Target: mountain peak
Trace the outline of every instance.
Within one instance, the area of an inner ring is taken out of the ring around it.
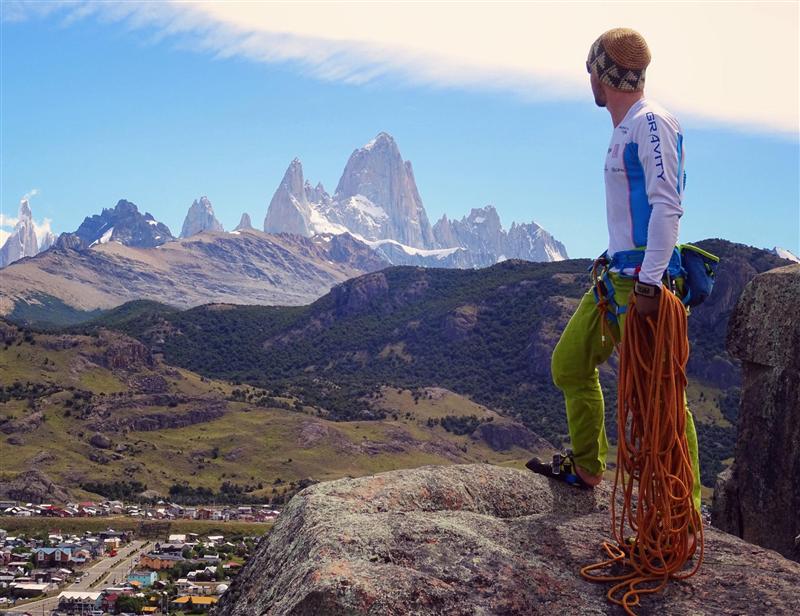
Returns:
[[[203,196],[198,199],[195,199],[189,209],[185,218],[180,236],[182,238],[186,238],[205,231],[220,232],[224,230],[222,226],[216,218],[210,201],[207,196]]]
[[[135,204],[122,198],[113,209],[104,208],[99,215],[87,216],[75,232],[84,245],[88,247],[98,243],[102,244],[113,240],[128,246],[143,247],[153,247],[174,239],[168,227],[149,216],[141,214]]]
[[[120,199],[113,210],[118,214],[123,214],[128,215],[138,213],[138,207],[133,203],[124,199]]]
[[[234,230],[238,231],[243,230],[250,230],[254,229],[251,222],[251,219],[248,213],[244,212],[242,215],[239,223]]]
[[[363,146],[362,150],[371,150],[377,147],[387,146],[396,148],[396,143],[394,139],[391,135],[387,133],[382,131],[374,138],[369,142]]]
[[[404,161],[394,140],[388,133],[382,132],[362,148],[355,150],[349,158],[336,189],[331,208],[334,212],[336,221],[369,240],[379,240],[392,239],[411,247],[427,249],[434,246],[433,233],[413,176],[412,166]]]
[[[278,188],[272,198],[265,217],[263,230],[268,233],[278,233],[285,232],[307,237],[311,234],[309,228],[310,208],[307,197],[302,165],[299,158],[294,158],[289,165]]]
[[[19,220],[32,220],[32,214],[29,203],[28,199],[24,198],[20,200],[18,214]]]

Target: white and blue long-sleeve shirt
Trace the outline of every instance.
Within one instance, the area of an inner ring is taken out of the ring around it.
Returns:
[[[678,238],[679,220],[683,213],[682,199],[685,182],[683,140],[680,124],[674,116],[657,104],[646,99],[641,99],[632,105],[623,119],[614,129],[605,164],[605,176],[607,215],[609,238],[608,255],[646,245],[645,257],[638,275],[643,283],[659,285]]]

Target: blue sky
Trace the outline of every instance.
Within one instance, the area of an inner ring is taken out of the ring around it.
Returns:
[[[126,197],[167,224],[176,235],[192,199],[207,194],[224,226],[231,229],[246,210],[260,227],[273,193],[292,157],[300,157],[307,178],[333,191],[350,153],[383,130],[395,136],[404,157],[413,163],[419,189],[432,223],[441,216],[460,217],[473,208],[493,203],[506,227],[513,221],[536,220],[565,244],[571,256],[588,257],[603,250],[606,238],[602,165],[612,126],[607,112],[594,106],[587,84],[585,97],[530,97],[508,88],[424,82],[387,72],[367,81],[321,77],[298,61],[260,62],[241,54],[223,58],[184,37],[179,43],[148,25],[132,30],[126,22],[87,18],[66,24],[59,13],[2,22],[2,212],[14,217],[21,196],[37,188],[31,203],[36,219],[50,218],[55,232],[74,230],[84,218]],[[707,114],[678,114],[684,125],[688,177],[681,240],[720,237],[761,247],[784,246],[800,254],[800,157],[796,132],[715,122]]]

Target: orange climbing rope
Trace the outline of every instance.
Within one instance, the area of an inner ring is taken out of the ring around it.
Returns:
[[[689,352],[686,309],[678,298],[664,286],[661,293],[658,314],[655,322],[638,314],[633,293],[620,351],[618,406],[618,444],[616,473],[611,506],[612,531],[616,544],[606,540],[602,545],[610,558],[581,568],[581,575],[590,581],[613,583],[607,594],[610,601],[623,607],[627,613],[633,615],[642,595],[661,591],[670,579],[685,579],[695,574],[703,561],[703,526],[692,500],[693,476],[685,430],[686,416],[684,392],[687,383],[685,370]],[[619,516],[617,509],[618,489],[623,493],[623,509]],[[700,548],[693,567],[686,569],[686,564]],[[636,535],[630,541],[625,538],[626,525]],[[599,572],[611,568],[609,574]]]

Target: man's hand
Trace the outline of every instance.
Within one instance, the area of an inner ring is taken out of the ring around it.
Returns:
[[[659,310],[660,298],[659,294],[657,294],[653,297],[649,297],[637,294],[635,299],[637,311],[641,316],[656,319]]]

